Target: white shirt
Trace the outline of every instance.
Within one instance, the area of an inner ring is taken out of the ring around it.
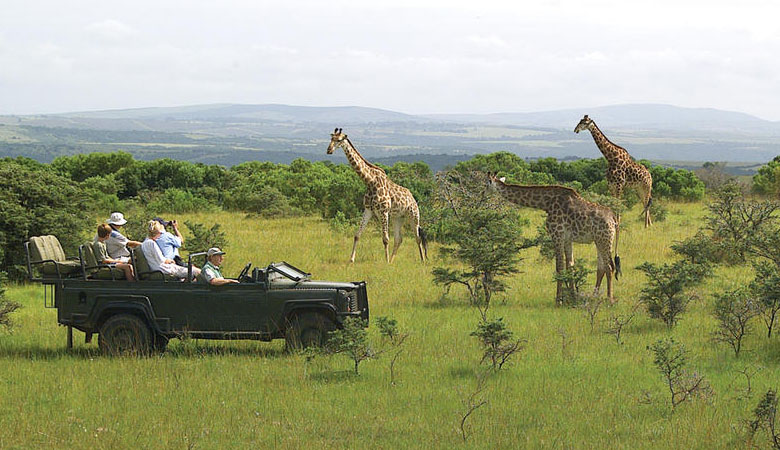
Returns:
[[[186,276],[187,269],[183,267],[179,266],[174,263],[165,263],[165,259],[159,247],[153,239],[147,238],[141,243],[141,249],[149,265],[151,271],[158,271],[158,270],[167,275]],[[182,274],[182,268],[184,273],[183,275]]]

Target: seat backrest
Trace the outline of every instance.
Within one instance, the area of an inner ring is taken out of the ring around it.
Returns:
[[[152,271],[145,256],[141,248],[137,247],[138,248],[131,249],[132,255],[132,261],[134,261],[134,267],[135,273],[139,275]]]
[[[98,262],[94,251],[93,242],[89,241],[84,243],[82,247],[83,249],[82,253],[85,261],[85,265],[88,267],[94,267],[98,266]]]
[[[52,260],[58,262],[66,261],[67,259],[59,241],[54,235],[46,235],[44,236],[35,236],[30,238],[30,245],[31,261],[35,262],[48,260]]]

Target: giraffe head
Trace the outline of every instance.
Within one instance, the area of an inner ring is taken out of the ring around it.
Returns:
[[[579,133],[580,131],[588,129],[588,131],[593,123],[593,120],[586,115],[585,115],[575,128],[574,131],[575,133]]]
[[[332,154],[335,148],[341,144],[347,137],[347,135],[343,133],[341,128],[336,128],[331,135],[331,140],[329,145],[327,149],[327,154]]]
[[[488,178],[488,186],[493,189],[494,189],[500,184],[505,184],[506,182],[506,177],[497,177],[496,173],[492,172],[488,172],[487,174]]]

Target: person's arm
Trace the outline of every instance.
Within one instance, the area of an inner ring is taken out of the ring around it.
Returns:
[[[135,248],[141,245],[142,243],[138,241],[128,240],[126,244],[126,246],[131,248]]]
[[[178,228],[178,223],[176,220],[172,220],[171,223],[174,233],[173,233],[180,241],[180,246],[184,244],[184,238],[182,234],[180,232]]]
[[[220,278],[214,278],[210,280],[210,284],[213,285],[217,286],[221,285],[239,283],[239,280]]]

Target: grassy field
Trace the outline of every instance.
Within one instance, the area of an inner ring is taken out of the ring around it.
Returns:
[[[56,325],[56,310],[44,309],[41,286],[10,287],[7,296],[25,307],[14,315],[16,326],[12,334],[0,331],[0,448],[57,447],[88,448],[423,448],[428,447],[499,448],[746,448],[745,424],[761,395],[780,381],[780,341],[766,339],[764,326],[757,322],[738,360],[729,348],[712,343],[711,293],[741,285],[753,277],[748,268],[718,268],[717,275],[696,291],[697,298],[673,331],[640,313],[624,332],[621,346],[598,324],[593,332],[582,311],[554,306],[553,262],[541,260],[535,250],[528,251],[507,293],[496,301],[491,314],[503,317],[515,334],[528,340],[527,348],[501,372],[488,378],[482,397],[488,402],[468,419],[470,438],[464,443],[458,430],[466,396],[475,389],[475,374],[481,354],[476,339],[468,335],[478,324],[478,312],[467,306],[463,293],[454,289],[446,299],[431,281],[431,269],[440,261],[434,246],[428,265],[419,263],[413,238],[407,237],[393,266],[385,264],[378,232],[363,234],[355,265],[346,264],[353,240],[314,218],[264,220],[221,212],[215,216],[191,215],[177,217],[210,224],[217,220],[230,235],[225,273],[234,274],[248,261],[262,265],[282,259],[312,272],[317,279],[367,280],[372,316],[392,316],[411,336],[396,366],[397,384],[390,385],[387,357],[362,363],[360,376],[351,375],[351,363],[341,356],[319,358],[308,364],[302,356],[285,354],[282,342],[251,342],[173,341],[165,355],[141,359],[102,357],[94,344],[77,343],[72,351],[65,351],[65,329]],[[705,212],[701,204],[668,204],[669,217],[646,231],[637,219],[638,209],[625,214],[619,243],[625,276],[615,286],[618,304],[601,312],[598,320],[631,310],[645,276],[634,268],[644,261],[663,262],[673,257],[668,245],[695,233]],[[646,347],[669,334],[691,349],[689,365],[705,375],[716,393],[711,399],[684,403],[671,413],[667,391]],[[595,268],[595,247],[578,245],[574,253]],[[752,379],[753,397],[744,399],[747,382],[742,369],[763,367]],[[373,323],[370,337],[378,346],[380,339]],[[542,216],[532,214],[535,225]]]

